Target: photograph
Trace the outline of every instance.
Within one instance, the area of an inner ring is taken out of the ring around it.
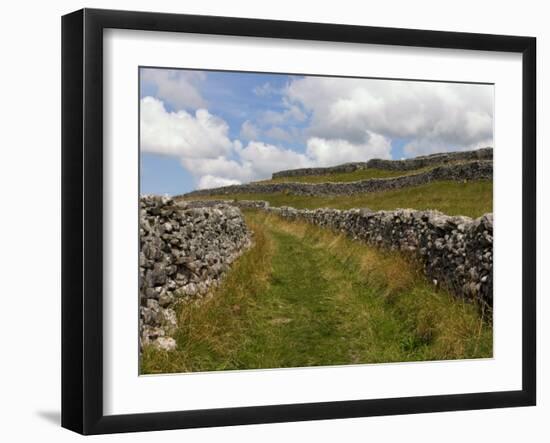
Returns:
[[[160,67],[139,67],[139,146],[140,157],[139,236],[139,321],[140,375],[153,374],[308,367],[489,358],[493,357],[493,152],[494,84],[427,81],[418,79],[363,78],[277,73],[214,71]]]

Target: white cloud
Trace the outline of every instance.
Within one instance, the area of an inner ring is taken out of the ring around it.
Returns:
[[[411,139],[411,143],[419,144],[422,140],[425,145],[441,151],[461,149],[489,140],[492,145],[493,121],[493,86],[483,85],[394,81],[367,79],[307,77],[293,80],[287,87],[286,96],[290,102],[300,105],[312,114],[311,123],[307,133],[313,137],[346,140],[353,144],[365,143],[365,132],[370,131],[391,138]]]
[[[258,175],[255,171],[253,165],[239,159],[231,159],[224,156],[214,158],[182,158],[181,162],[185,169],[200,179],[200,177],[208,175],[219,177],[229,180],[236,180],[242,182],[250,181]]]
[[[390,158],[391,143],[388,139],[378,134],[368,133],[368,142],[360,144],[353,144],[345,140],[314,138],[308,139],[306,152],[302,153],[265,143],[255,141],[249,142],[244,148],[237,143],[233,144],[232,159],[222,156],[215,158],[188,158],[182,159],[182,165],[197,177],[200,188],[208,188],[248,182],[261,179],[270,178],[273,172],[282,170],[309,167],[334,165],[354,161],[365,161],[371,158]]]
[[[327,139],[316,137],[308,138],[307,145],[307,155],[316,166],[330,166],[348,162],[366,161],[372,158],[391,158],[391,141],[387,138],[383,136],[368,132],[367,142],[355,144],[343,139]]]
[[[311,165],[311,160],[304,154],[288,149],[261,142],[254,141],[249,143],[245,148],[240,149],[237,153],[244,164],[249,165],[253,173],[253,178],[257,179],[270,177],[273,172],[284,169],[306,167]]]
[[[285,103],[285,108],[281,111],[277,111],[269,110],[262,112],[262,113],[259,119],[261,124],[268,125],[281,125],[290,122],[298,122],[300,123],[306,121],[307,115],[300,107],[294,104]]]
[[[280,127],[276,126],[269,128],[266,132],[265,130],[265,135],[270,138],[273,139],[286,142],[290,142],[292,141],[294,137],[286,130]]]
[[[205,109],[198,109],[194,115],[182,110],[175,112],[166,111],[163,102],[153,97],[146,97],[141,99],[140,122],[141,149],[145,152],[150,152],[181,157],[202,157],[211,158],[226,154],[231,150],[233,144],[228,137],[229,127],[225,121],[211,114]]]
[[[237,180],[233,180],[215,176],[211,175],[206,175],[201,177],[196,188],[200,189],[213,188],[231,185],[240,184],[241,182]]]
[[[141,100],[141,151],[178,157],[183,167],[195,177],[200,188],[214,187],[247,182],[270,177],[272,173],[279,170],[306,167],[332,165],[345,162],[366,160],[373,157],[389,157],[390,141],[381,135],[365,132],[365,139],[363,143],[356,144],[343,140],[313,137],[308,140],[306,152],[299,152],[259,141],[251,141],[245,146],[238,140],[230,140],[228,134],[229,128],[226,122],[203,109],[197,110],[194,115],[185,111],[169,112],[165,109],[163,102],[153,97],[146,97]],[[244,130],[251,130],[243,124]]]
[[[493,144],[493,90],[492,86],[476,85],[311,77],[293,79],[285,88],[281,111],[266,110],[255,120],[246,120],[240,127],[240,138],[247,143],[229,139],[229,124],[200,106],[193,112],[183,110],[168,112],[162,100],[148,96],[141,100],[141,146],[143,151],[179,157],[181,163],[195,178],[199,188],[223,186],[267,178],[275,171],[305,167],[328,166],[354,161],[366,161],[372,158],[390,158],[392,139],[407,140],[403,150],[407,157],[451,150],[475,149]],[[262,141],[262,137],[287,143],[300,140],[305,142],[305,153]],[[179,98],[180,106],[203,105],[202,101],[191,93],[186,100]],[[201,78],[183,78],[191,86]],[[179,78],[159,79],[168,83],[183,81]],[[270,87],[263,85],[261,90],[267,93]],[[169,88],[165,85],[164,93],[168,94]]]
[[[261,97],[269,96],[275,94],[280,93],[280,90],[275,87],[268,82],[266,82],[260,86],[256,86],[253,90],[254,94]]]
[[[182,158],[181,162],[185,169],[191,172],[198,180],[200,187],[215,187],[214,183],[220,183],[224,180],[231,184],[235,182],[243,183],[270,177],[272,173],[278,170],[311,166],[313,161],[304,154],[265,143],[253,141],[248,143],[247,147],[241,147],[238,142],[233,145],[232,158],[221,156],[214,158]],[[206,175],[210,178],[203,180]],[[222,184],[218,186],[226,186]]]
[[[144,68],[141,72],[143,81],[155,85],[157,89],[156,97],[157,97],[172,105],[176,109],[189,109],[193,110],[207,107],[207,103],[200,93],[198,87],[205,78],[205,73],[198,71],[191,71],[160,69]]]
[[[242,138],[248,140],[252,140],[256,139],[260,136],[260,132],[259,128],[250,121],[246,120],[241,126],[240,134]]]

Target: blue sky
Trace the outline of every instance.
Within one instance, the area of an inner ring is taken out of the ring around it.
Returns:
[[[311,166],[327,166],[348,161],[365,161],[371,158],[401,158],[444,151],[471,149],[492,145],[493,103],[493,87],[489,85],[473,85],[366,79],[335,78],[253,73],[147,68],[141,68],[140,95],[140,154],[141,168],[140,185],[142,194],[181,194],[197,188],[214,187],[266,178],[277,170]]]

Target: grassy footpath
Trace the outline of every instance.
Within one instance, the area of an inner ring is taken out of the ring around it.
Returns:
[[[179,314],[180,329],[175,336],[178,344],[177,350],[171,353],[148,349],[143,354],[142,373],[153,373],[309,366],[487,357],[492,356],[492,327],[481,319],[475,306],[455,299],[445,292],[435,290],[422,276],[418,269],[397,253],[382,252],[322,229],[299,222],[288,222],[264,213],[249,212],[245,215],[255,237],[255,245],[238,260],[211,298],[200,303],[181,307]]]
[[[477,217],[492,211],[493,191],[492,180],[480,180],[463,183],[452,181],[439,181],[423,185],[394,190],[351,195],[321,196],[303,196],[280,193],[219,195],[206,197],[195,197],[199,199],[207,199],[266,200],[273,206],[290,206],[300,209],[308,208],[310,209],[322,207],[344,209],[367,207],[373,210],[389,210],[399,208],[409,208],[421,210],[432,209],[437,209],[448,215],[466,215],[472,217]]]

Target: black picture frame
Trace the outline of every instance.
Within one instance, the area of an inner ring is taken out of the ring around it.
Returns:
[[[62,21],[62,426],[83,434],[95,434],[340,418],[525,406],[536,405],[536,38],[526,37],[433,31],[206,16],[85,9],[63,16]],[[523,185],[522,270],[522,390],[476,393],[298,404],[288,404],[106,416],[103,412],[102,272],[103,260],[103,149],[102,145],[103,129],[103,30],[109,28],[308,40],[509,52],[522,54],[523,83],[522,112],[522,181]]]

